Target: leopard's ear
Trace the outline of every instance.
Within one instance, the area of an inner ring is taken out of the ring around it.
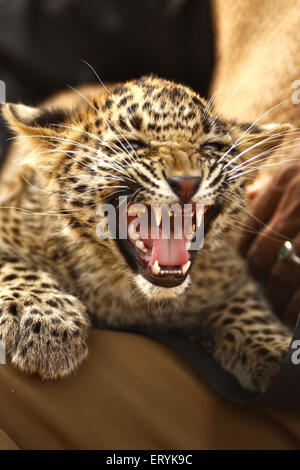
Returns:
[[[239,162],[242,162],[247,160],[255,155],[261,154],[261,158],[271,156],[287,139],[289,140],[297,136],[293,132],[294,128],[290,123],[269,124],[257,126],[249,123],[241,123],[243,124],[232,123],[232,133],[237,144],[240,155]]]
[[[41,142],[49,136],[56,136],[60,131],[59,124],[66,120],[67,114],[63,109],[51,108],[36,108],[18,104],[6,103],[2,105],[2,115],[13,132],[18,135],[25,136],[40,137],[39,141]]]

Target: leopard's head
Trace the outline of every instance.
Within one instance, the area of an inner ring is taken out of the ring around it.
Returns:
[[[268,157],[272,149],[279,145],[290,125],[254,125],[223,120],[211,110],[211,105],[187,87],[154,77],[146,77],[119,85],[110,91],[94,92],[87,97],[82,93],[82,99],[74,109],[32,108],[21,105],[8,104],[4,106],[4,114],[11,127],[20,137],[20,141],[25,150],[24,162],[37,172],[48,195],[47,202],[53,209],[59,210],[72,237],[81,239],[83,243],[98,243],[100,249],[108,250],[119,267],[117,274],[129,277],[151,298],[171,298],[182,294],[190,283],[194,260],[199,251],[189,249],[198,229],[204,228],[204,250],[213,249],[213,242],[219,239],[233,226],[243,207],[243,195],[248,173],[254,169],[257,161]],[[170,232],[167,238],[162,236],[161,209],[177,204],[178,215],[183,216],[181,224],[190,221],[188,234],[184,228],[180,237],[174,235],[175,213],[171,212]],[[104,204],[110,204],[116,214],[116,238],[100,239],[97,229]],[[142,216],[158,230],[153,234],[150,229],[139,231],[135,221]],[[123,237],[119,236],[121,220],[128,224]],[[141,204],[139,211],[133,211],[137,204]],[[189,205],[187,212],[183,211],[185,205]]]

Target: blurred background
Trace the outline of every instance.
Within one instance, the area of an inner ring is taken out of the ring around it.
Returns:
[[[214,49],[211,6],[209,0],[57,0],[0,0],[0,79],[6,83],[6,101],[17,102],[33,105],[37,104],[50,94],[69,85],[74,86],[98,81],[92,71],[82,60],[87,61],[97,72],[104,82],[117,82],[151,73],[189,85],[203,96],[207,96],[214,63]],[[0,162],[2,161],[7,145],[7,131],[0,121]]]

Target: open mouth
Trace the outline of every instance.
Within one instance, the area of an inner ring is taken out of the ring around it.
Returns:
[[[209,224],[218,213],[217,205],[208,205],[202,206],[190,204],[188,210],[181,208],[171,212],[164,207],[157,204],[150,206],[143,205],[142,210],[135,210],[133,205],[127,207],[125,213],[127,225],[127,235],[125,239],[118,238],[117,242],[130,267],[141,274],[151,283],[163,287],[175,287],[183,283],[191,269],[196,251],[195,244],[207,232]]]

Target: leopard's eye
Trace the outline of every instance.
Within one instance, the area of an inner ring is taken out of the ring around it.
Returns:
[[[221,142],[208,142],[202,145],[202,149],[216,152],[217,151],[221,151],[225,150],[230,147],[229,146]]]
[[[129,153],[129,152],[133,152],[141,148],[145,147],[145,144],[141,142],[136,140],[132,140],[120,139],[114,145],[122,151]]]

